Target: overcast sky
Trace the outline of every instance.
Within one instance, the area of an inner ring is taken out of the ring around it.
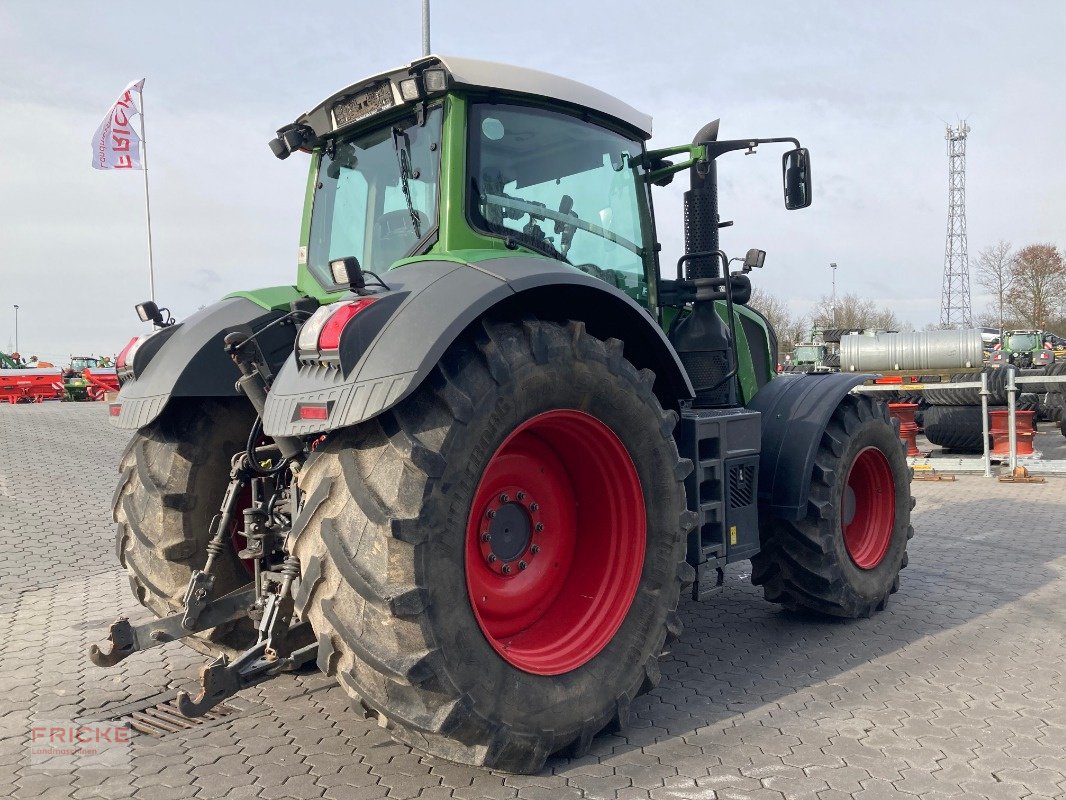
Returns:
[[[947,207],[946,123],[968,118],[968,216],[970,253],[1002,238],[1019,245],[1047,241],[1062,245],[1066,203],[1057,164],[1066,124],[1066,4],[1059,2],[624,2],[433,0],[433,51],[538,67],[598,86],[654,116],[655,147],[687,142],[707,120],[722,118],[721,138],[796,136],[811,149],[816,202],[806,211],[784,212],[779,193],[779,150],[720,158],[721,214],[737,223],[723,232],[723,248],[733,253],[755,246],[769,251],[757,283],[803,312],[831,288],[829,262],[838,262],[838,290],[872,297],[918,327],[938,319]],[[142,328],[131,307],[149,294],[141,173],[96,172],[90,168],[90,138],[125,84],[144,76],[158,300],[179,318],[231,291],[293,282],[306,158],[277,161],[266,147],[275,130],[346,84],[420,56],[419,0],[321,4],[256,2],[106,3],[0,0],[0,110],[5,134],[0,150],[0,350],[13,339],[13,304],[19,303],[20,350],[63,361],[72,352],[113,353]],[[655,195],[666,272],[680,251],[682,179]],[[987,303],[975,287],[974,311]]]

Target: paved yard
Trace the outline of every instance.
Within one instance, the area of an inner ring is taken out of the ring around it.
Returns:
[[[411,751],[353,712],[335,682],[313,672],[280,677],[238,696],[239,712],[197,732],[134,738],[124,771],[43,769],[28,758],[28,730],[41,720],[107,720],[133,704],[193,683],[202,658],[176,643],[132,657],[111,671],[94,668],[84,653],[121,611],[142,620],[114,557],[108,506],[125,435],[108,429],[104,404],[0,407],[0,797],[49,798],[370,798],[657,798],[1019,798],[1066,797],[1066,479],[1018,487],[970,476],[953,483],[916,483],[915,538],[901,590],[885,612],[869,620],[835,623],[784,613],[761,600],[742,565],[730,570],[724,590],[700,603],[683,603],[685,631],[656,691],[634,703],[632,726],[621,735],[603,736],[581,760],[556,760],[539,776],[511,776],[458,767]]]

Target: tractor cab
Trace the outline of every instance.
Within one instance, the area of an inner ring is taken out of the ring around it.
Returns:
[[[781,163],[786,208],[803,208],[811,203],[810,156],[793,138],[718,140],[717,120],[699,131],[692,144],[648,151],[651,118],[597,89],[547,73],[462,58],[431,56],[347,87],[282,129],[269,146],[280,159],[302,150],[312,155],[299,257],[297,289],[328,304],[367,281],[390,286],[383,274],[419,262],[457,261],[475,265],[515,257],[530,265],[547,261],[610,285],[643,307],[668,334],[702,407],[733,407],[748,400],[774,375],[776,340],[765,318],[744,306],[751,294],[747,273],[763,264],[763,251],[750,250],[737,274],[729,275],[729,258],[718,246],[718,217],[716,158],[731,151],[755,152],[761,143],[792,143]],[[650,187],[664,186],[686,169],[693,185],[685,197],[685,255],[675,277],[662,275]]]
[[[345,288],[332,274],[330,262],[355,256],[361,269],[379,274],[417,260],[460,254],[469,263],[514,255],[551,259],[611,284],[647,307],[656,269],[654,228],[647,189],[644,140],[650,137],[651,118],[608,95],[578,83],[544,73],[467,59],[434,56],[354,84],[279,131],[271,147],[280,159],[299,149],[313,154],[300,255],[300,287],[323,299]]]

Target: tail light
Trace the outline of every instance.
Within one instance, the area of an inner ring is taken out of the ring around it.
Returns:
[[[303,358],[314,358],[326,360],[334,360],[338,357],[339,344],[342,333],[350,321],[375,302],[375,298],[367,297],[340,302],[321,307],[304,323],[297,340],[298,357]]]
[[[134,360],[138,350],[145,340],[149,338],[147,335],[133,337],[127,345],[121,350],[116,359],[116,370],[120,384],[124,383],[134,376],[133,370]]]

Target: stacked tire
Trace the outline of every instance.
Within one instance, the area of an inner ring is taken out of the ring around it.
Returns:
[[[953,374],[943,388],[927,389],[924,393],[924,399],[928,405],[922,416],[922,427],[929,442],[946,450],[963,453],[981,453],[984,449],[982,413],[980,388],[955,388],[950,384],[980,381],[980,375],[973,373]],[[988,375],[989,407],[1007,405],[1006,370],[986,368],[984,372]]]
[[[1066,407],[1066,383],[1057,383],[1049,382],[1040,387],[1046,390],[1042,403],[1041,416],[1047,420],[1062,423],[1066,422],[1066,415],[1064,415],[1064,407]],[[1049,376],[1066,376],[1066,360],[1050,365],[1045,372]],[[1066,428],[1063,428],[1063,435],[1066,435]]]
[[[950,384],[980,381],[980,375],[972,373],[953,374],[948,383],[941,388],[926,390],[924,394],[928,406],[923,415],[924,436],[932,443],[948,450],[965,453],[981,453],[984,448],[980,388],[955,388]],[[1063,395],[1044,391],[1057,386],[1066,388],[1066,384],[1036,384],[1021,384],[1016,406],[1018,411],[1034,411],[1038,414],[1058,414],[1053,419],[1062,419]],[[988,404],[990,409],[1006,407],[1008,402],[1007,381],[1007,370],[1000,368],[985,368],[989,393]],[[1056,374],[1066,374],[1066,362],[1049,368],[1017,369],[1017,377],[1031,377]]]

